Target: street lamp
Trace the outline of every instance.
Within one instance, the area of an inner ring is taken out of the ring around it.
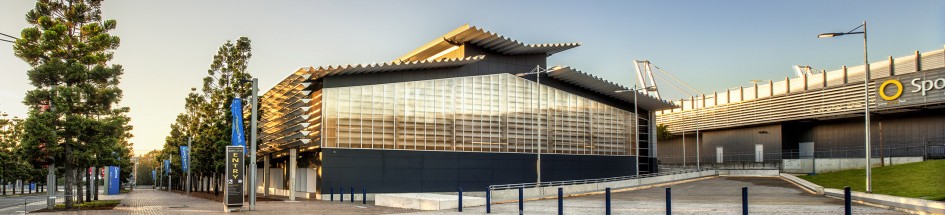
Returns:
[[[548,68],[542,69],[538,64],[534,69],[529,72],[525,73],[519,73],[515,75],[520,77],[535,74],[536,76],[536,82],[538,85],[538,114],[537,121],[538,129],[537,127],[538,137],[538,144],[536,168],[537,182],[536,184],[541,184],[541,161],[542,147],[541,142],[542,138],[541,127],[542,127],[541,122],[541,96],[540,73],[547,73],[554,70]]]
[[[635,115],[634,119],[635,131],[634,130],[636,146],[635,148],[636,162],[637,167],[635,169],[635,174],[639,176],[639,163],[640,165],[639,159],[640,155],[639,154],[639,120],[638,103],[637,96],[642,89],[644,92],[655,91],[657,90],[656,86],[651,86],[643,88],[638,88],[635,84],[632,89],[628,90],[618,90],[613,92],[617,93],[630,92],[634,92],[633,96],[634,100],[633,99],[634,107],[634,115]]]
[[[865,135],[865,147],[866,169],[866,193],[872,193],[871,178],[871,158],[870,135],[870,129],[869,92],[870,72],[870,68],[868,60],[867,35],[867,24],[865,20],[861,25],[847,32],[833,33],[823,33],[818,35],[817,38],[825,38],[855,34],[863,34],[864,66],[864,72],[865,76],[864,83],[864,95]],[[862,28],[862,31],[854,32],[861,28]]]
[[[243,83],[249,82],[252,84],[251,95],[251,103],[252,107],[251,114],[250,153],[250,173],[249,184],[252,186],[249,193],[249,210],[255,210],[256,201],[257,173],[256,155],[257,151],[257,123],[258,101],[258,78],[253,78],[251,79],[244,79],[240,81]]]

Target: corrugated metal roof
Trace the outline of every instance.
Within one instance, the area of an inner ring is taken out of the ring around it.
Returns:
[[[456,44],[468,43],[501,53],[510,55],[525,54],[533,54],[544,53],[549,56],[581,45],[578,43],[563,43],[541,44],[526,44],[484,29],[465,24],[422,46],[399,58],[397,60],[412,61],[426,59],[452,47]]]
[[[555,67],[548,74],[549,77],[571,84],[605,95],[631,103],[633,103],[633,94],[629,92],[618,93],[617,91],[630,89],[590,74],[585,73],[579,70],[568,67]],[[632,92],[637,94],[637,99],[639,107],[653,111],[677,107],[668,101],[658,99],[642,93],[636,92]]]
[[[384,63],[365,64],[328,66],[328,67],[309,68],[308,74],[312,74],[308,79],[313,80],[322,77],[340,75],[369,73],[398,71],[411,70],[456,67],[465,65],[479,61],[485,58],[485,55],[480,55],[461,58],[452,58],[431,60],[411,61],[399,61]]]

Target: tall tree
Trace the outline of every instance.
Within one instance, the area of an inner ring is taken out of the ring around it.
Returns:
[[[244,98],[250,94],[251,84],[241,80],[251,79],[252,75],[247,71],[248,62],[251,57],[251,40],[246,37],[239,37],[236,42],[226,41],[218,50],[207,72],[208,76],[204,78],[204,82],[202,90],[208,101],[203,105],[202,111],[206,117],[200,121],[209,127],[200,135],[204,137],[203,143],[208,144],[205,148],[215,153],[208,154],[212,163],[212,175],[217,176],[215,185],[222,184],[222,178],[218,175],[224,171],[225,148],[231,141],[231,113],[226,110],[232,102],[233,98],[238,97]],[[219,187],[214,185],[214,193],[218,195]]]
[[[8,119],[5,112],[3,118],[0,118],[0,165],[6,168],[0,168],[0,185],[3,185],[2,194],[6,194],[6,185],[12,181],[13,183],[18,179],[23,179],[23,171],[28,171],[28,167],[23,166],[23,161],[20,157],[15,155],[15,151],[22,136],[23,132],[23,126],[22,119],[16,118]]]
[[[96,149],[110,149],[110,153],[124,153],[105,146],[116,145],[122,140],[124,130],[115,127],[116,118],[121,118],[128,109],[115,107],[122,97],[122,92],[118,85],[123,71],[122,66],[108,63],[113,57],[113,52],[120,44],[119,38],[108,33],[116,28],[117,21],[103,19],[101,13],[101,0],[38,0],[34,8],[26,13],[26,21],[32,26],[21,30],[21,39],[15,40],[14,53],[33,67],[28,72],[30,83],[36,88],[27,92],[23,103],[31,107],[25,123],[25,135],[22,142],[22,148],[33,165],[55,164],[64,168],[66,195],[74,195],[72,184],[78,184],[75,179],[77,170],[87,167],[75,165],[90,160],[90,156],[103,153]],[[73,208],[72,198],[66,198],[65,204],[67,208]]]

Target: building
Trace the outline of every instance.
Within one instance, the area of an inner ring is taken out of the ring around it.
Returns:
[[[638,108],[635,112],[634,93],[616,93],[627,88],[569,67],[547,67],[547,57],[580,45],[576,43],[525,44],[477,27],[464,25],[389,63],[300,68],[263,95],[261,103],[261,142],[259,156],[266,171],[260,171],[264,189],[278,194],[294,188],[303,195],[311,196],[349,187],[364,187],[370,193],[455,191],[459,187],[469,190],[483,190],[491,184],[525,183],[540,181],[552,181],[622,176],[653,171],[649,148],[652,111],[674,107],[671,103],[637,93]],[[526,75],[537,68],[545,73]],[[293,174],[296,182],[289,182]]]
[[[773,81],[732,88],[726,91],[675,101],[679,108],[657,112],[657,123],[666,125],[673,138],[659,141],[659,162],[667,166],[692,166],[701,165],[731,167],[760,167],[779,168],[785,172],[806,173],[865,167],[864,80],[864,65]],[[912,55],[870,63],[869,93],[871,116],[871,152],[873,166],[919,161],[933,157],[945,155],[945,73],[945,53],[940,49],[923,53],[917,51]]]

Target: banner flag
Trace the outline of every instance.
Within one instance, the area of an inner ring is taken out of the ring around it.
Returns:
[[[164,165],[165,173],[169,174],[170,172],[170,160],[164,160]]]
[[[243,127],[243,118],[242,103],[240,98],[234,98],[230,108],[231,113],[232,117],[232,146],[244,146],[244,154],[246,150],[246,144],[244,132]]]
[[[181,162],[181,164],[183,172],[188,172],[189,164],[189,150],[188,146],[180,146]]]

